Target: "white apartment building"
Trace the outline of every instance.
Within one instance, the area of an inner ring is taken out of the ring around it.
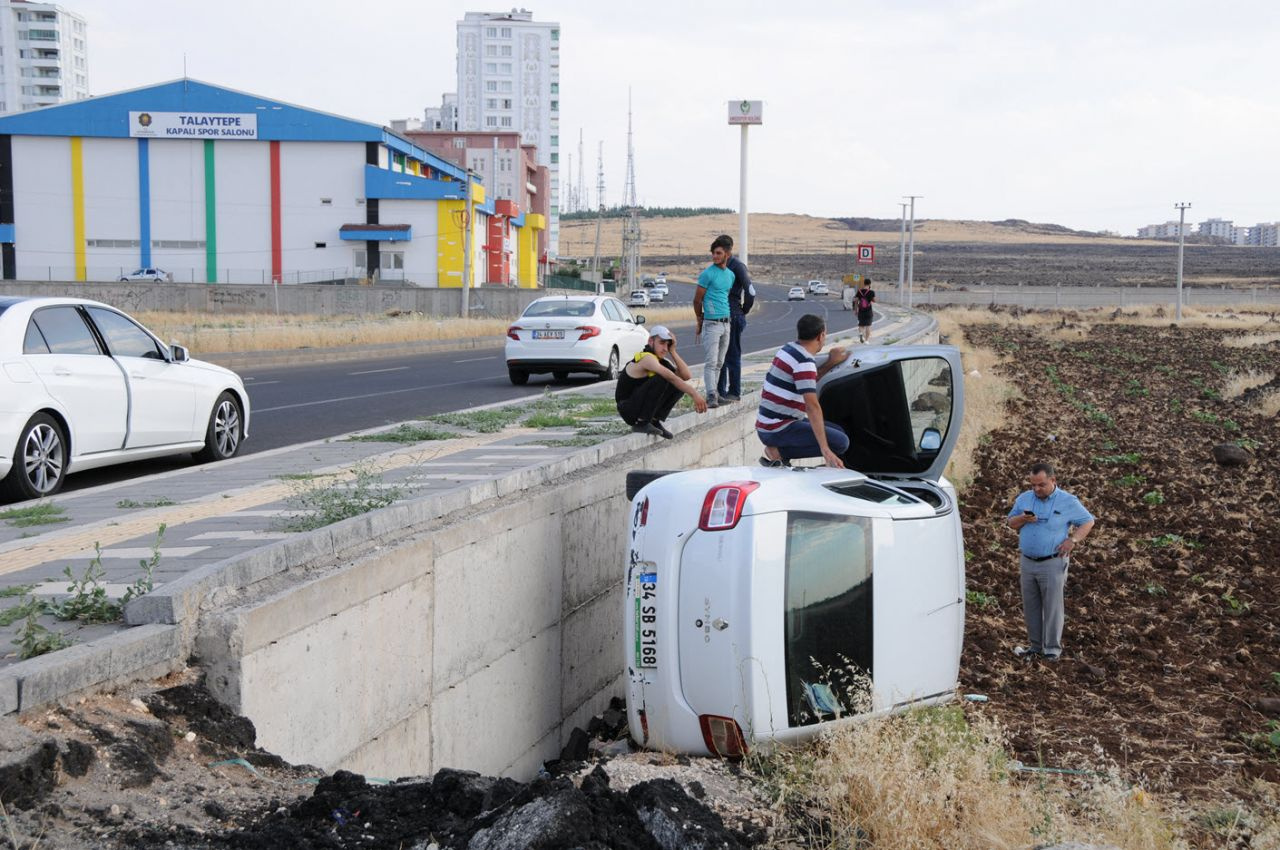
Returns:
[[[1255,246],[1268,247],[1280,247],[1280,223],[1260,223],[1248,229],[1249,230],[1246,244]]]
[[[1232,239],[1232,231],[1235,229],[1232,221],[1218,218],[1212,218],[1200,223],[1198,227],[1198,235],[1206,237],[1228,239]]]
[[[458,95],[454,93],[447,93],[442,96],[442,102],[440,107],[429,107],[424,110],[424,120],[421,128],[429,132],[438,131],[455,131],[459,129],[458,122]]]
[[[1154,238],[1158,239],[1179,237],[1179,221],[1169,221],[1163,224],[1149,225],[1138,229],[1138,238]],[[1191,224],[1185,223],[1181,225],[1183,235],[1191,235]]]
[[[486,132],[519,131],[522,143],[537,146],[538,162],[550,171],[548,238],[548,253],[552,258],[558,254],[559,213],[559,127],[560,28],[557,22],[534,21],[530,10],[516,9],[500,13],[468,12],[457,25],[457,130]]]
[[[83,18],[55,4],[9,0],[0,0],[0,113],[26,111],[65,102],[83,99],[89,97],[86,41],[87,26]]]

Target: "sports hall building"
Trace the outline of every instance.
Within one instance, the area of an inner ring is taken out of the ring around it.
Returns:
[[[238,283],[306,283],[397,279],[425,287],[460,287],[463,281],[465,225],[472,227],[472,284],[537,286],[539,233],[547,220],[510,202],[486,201],[485,187],[473,174],[382,127],[184,78],[173,82],[0,117],[0,253],[4,280],[114,281],[135,269],[161,268],[177,282]],[[466,222],[468,186],[475,213]]]

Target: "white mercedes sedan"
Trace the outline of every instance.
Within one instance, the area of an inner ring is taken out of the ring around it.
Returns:
[[[240,378],[230,370],[191,358],[180,344],[167,345],[128,315],[106,304],[83,299],[0,297],[0,501],[34,499],[57,493],[69,473],[172,454],[193,453],[200,462],[234,457],[247,435],[250,411],[248,395]]]
[[[737,757],[759,742],[798,741],[855,718],[951,699],[956,691],[964,620],[964,548],[955,488],[941,475],[957,438],[963,406],[958,350],[945,346],[870,347],[834,369],[818,385],[826,421],[841,425],[852,439],[842,469],[741,467],[628,473],[628,495],[632,498],[622,629],[629,729],[633,740],[649,749]]]

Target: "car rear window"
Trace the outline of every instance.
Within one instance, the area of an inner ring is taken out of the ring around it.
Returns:
[[[867,710],[873,670],[873,613],[871,539],[870,521],[861,518],[794,512],[788,514],[784,603],[786,681],[789,725],[800,726]]]
[[[568,317],[579,318],[592,316],[595,311],[595,303],[588,301],[551,301],[549,302],[535,302],[530,304],[523,313],[523,317]]]

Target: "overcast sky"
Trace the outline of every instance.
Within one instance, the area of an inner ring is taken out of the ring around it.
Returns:
[[[583,133],[589,183],[594,187],[598,142],[604,142],[605,201],[618,203],[625,180],[628,89],[632,92],[638,197],[643,205],[739,206],[739,129],[727,125],[727,103],[744,98],[764,100],[764,125],[750,129],[750,211],[897,218],[902,194],[919,193],[918,218],[1021,219],[1132,234],[1138,226],[1178,218],[1173,203],[1190,200],[1189,221],[1221,216],[1245,225],[1280,219],[1280,4],[1277,0],[1050,2],[1035,0],[816,2],[809,0],[659,0],[620,4],[590,0],[546,0],[531,6],[535,19],[561,23],[561,164],[578,170],[577,139]],[[192,78],[372,122],[415,116],[456,88],[456,22],[467,11],[505,11],[511,7],[449,0],[369,0],[363,3],[303,0],[65,0],[89,20],[90,86],[95,96],[181,77],[184,60]]]

